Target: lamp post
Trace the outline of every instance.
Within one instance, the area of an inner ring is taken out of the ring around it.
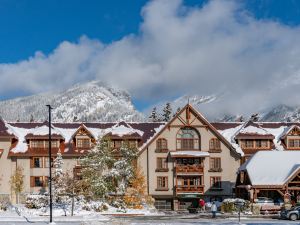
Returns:
[[[52,223],[52,179],[51,162],[51,109],[52,109],[51,105],[45,105],[48,107],[49,117],[49,138],[48,136],[49,143],[48,145],[49,149],[48,153],[49,159],[49,194],[50,200],[49,198],[50,212],[50,223]]]

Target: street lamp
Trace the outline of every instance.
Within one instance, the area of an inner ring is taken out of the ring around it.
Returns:
[[[49,202],[50,206],[50,223],[52,223],[52,179],[51,162],[51,109],[52,109],[51,105],[45,105],[48,107],[49,117],[49,138],[48,136],[49,142],[48,146],[49,148],[48,154],[49,158],[49,191],[50,201],[49,199],[50,203]]]

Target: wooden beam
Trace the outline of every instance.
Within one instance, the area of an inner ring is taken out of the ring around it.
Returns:
[[[193,125],[192,127],[204,128],[208,128],[208,126],[206,125]],[[179,127],[180,128],[185,126],[187,125],[170,125],[170,127],[176,127],[174,128]]]
[[[282,196],[284,196],[284,193],[282,191],[278,190],[276,191]]]

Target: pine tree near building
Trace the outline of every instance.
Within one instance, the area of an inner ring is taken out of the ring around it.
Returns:
[[[105,138],[103,139],[99,139],[96,144],[94,148],[89,151],[81,160],[82,169],[83,183],[89,184],[89,187],[87,187],[85,195],[93,198],[101,198],[105,197],[107,193],[115,191],[115,181],[110,177],[113,175],[107,172],[113,167],[116,160],[113,156],[112,150],[112,144],[110,140]]]
[[[16,202],[19,203],[19,194],[23,191],[24,187],[24,181],[23,168],[19,166],[18,165],[13,175],[11,176],[10,181],[11,187],[16,196]]]
[[[65,203],[67,197],[66,194],[67,194],[66,191],[67,187],[64,179],[63,166],[63,160],[61,152],[59,151],[57,154],[57,156],[53,162],[54,171],[52,180],[53,192],[54,199],[56,203]]]
[[[149,118],[151,121],[152,122],[159,122],[160,120],[157,113],[157,109],[155,106],[152,110],[151,115],[150,114]]]
[[[168,104],[167,102],[164,108],[163,107],[163,112],[162,117],[163,121],[167,122],[171,119],[172,111],[171,105],[168,101]]]
[[[116,185],[116,189],[115,189],[117,193],[122,195],[125,194],[126,190],[130,183],[130,180],[133,178],[134,174],[134,165],[137,158],[137,155],[138,151],[136,147],[132,147],[127,143],[123,143],[119,150],[120,154],[120,158],[115,162],[112,169],[107,175],[109,177],[114,180]]]

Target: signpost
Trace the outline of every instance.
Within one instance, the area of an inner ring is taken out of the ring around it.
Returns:
[[[239,224],[240,222],[240,217],[241,209],[244,207],[245,203],[245,202],[239,199],[237,199],[234,203],[236,207],[237,207],[239,211],[238,212]]]
[[[48,150],[49,156],[49,194],[50,200],[49,198],[50,214],[50,225],[52,222],[52,176],[51,165],[52,167],[51,162],[51,111],[52,107],[49,105],[45,105],[48,107],[49,115],[49,138],[48,136],[49,142],[49,152]]]

